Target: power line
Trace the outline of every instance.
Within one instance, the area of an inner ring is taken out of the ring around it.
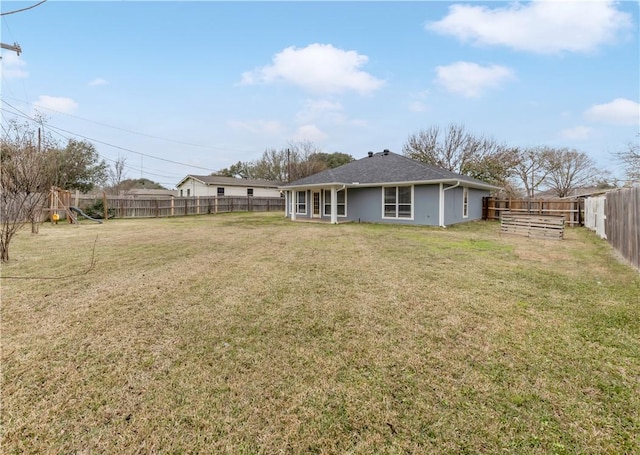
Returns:
[[[63,112],[49,107],[34,105],[38,109],[42,108],[65,116],[85,121],[93,124],[141,136],[170,142],[183,145],[208,149],[226,151],[231,151],[243,153],[248,151],[243,150],[228,148],[217,147],[187,142],[148,134],[100,122],[76,115]],[[10,96],[6,97],[24,104],[33,105],[33,103]]]
[[[98,143],[121,150],[147,157],[153,159],[183,166],[195,169],[199,169],[211,172],[215,172],[215,170],[199,166],[192,165],[147,154],[134,150],[123,147],[93,138],[77,133],[49,124],[46,125],[50,128],[54,129]],[[30,116],[6,101],[2,99],[2,102],[19,113],[24,117],[32,121],[37,121]],[[15,115],[14,112],[4,110],[6,111]]]
[[[17,13],[20,12],[26,11],[36,7],[46,2],[48,0],[42,0],[36,4],[20,9],[7,12],[3,13],[0,13],[0,16],[4,16]]]

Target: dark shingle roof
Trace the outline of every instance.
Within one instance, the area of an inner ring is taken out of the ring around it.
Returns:
[[[485,182],[466,176],[435,167],[392,152],[381,152],[346,164],[333,169],[329,169],[281,186],[288,187],[313,186],[325,184],[336,184],[351,185],[355,183],[362,185],[371,185],[391,183],[413,182],[460,181],[476,186],[492,188],[498,188]]]
[[[245,179],[213,175],[208,175],[204,176],[200,175],[187,175],[178,185],[190,177],[200,181],[208,185],[244,186],[255,187],[277,188],[280,182],[258,179]]]

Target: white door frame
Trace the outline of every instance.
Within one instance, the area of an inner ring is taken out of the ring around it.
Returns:
[[[311,217],[314,218],[320,218],[322,215],[322,201],[321,197],[322,195],[321,191],[317,190],[312,190],[311,195]],[[316,209],[315,200],[317,194],[318,205],[317,208],[317,212],[316,214]]]

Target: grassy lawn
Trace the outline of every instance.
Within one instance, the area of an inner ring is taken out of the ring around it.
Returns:
[[[561,243],[499,235],[499,224],[480,222],[445,229],[367,224],[328,225],[291,222],[274,214],[232,214],[171,219],[119,220],[98,224],[42,226],[37,237],[22,231],[11,246],[12,262],[2,267],[2,276],[69,277],[44,280],[2,279],[2,453],[526,453],[640,453],[640,274],[616,260],[610,247],[586,229],[569,229]],[[95,242],[95,269],[83,275],[91,260]]]

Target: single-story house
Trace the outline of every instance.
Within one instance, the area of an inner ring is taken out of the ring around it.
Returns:
[[[479,180],[432,166],[416,160],[385,150],[379,153],[369,152],[367,157],[280,186],[286,197],[286,216],[294,220],[323,220],[335,223],[346,221],[389,223],[443,226],[475,220],[482,218],[482,199],[492,191],[500,188]]]
[[[245,179],[213,175],[204,176],[198,175],[188,175],[176,185],[180,197],[205,196],[211,196],[278,197],[282,196],[281,192],[278,188],[279,183],[273,181],[253,179]]]

